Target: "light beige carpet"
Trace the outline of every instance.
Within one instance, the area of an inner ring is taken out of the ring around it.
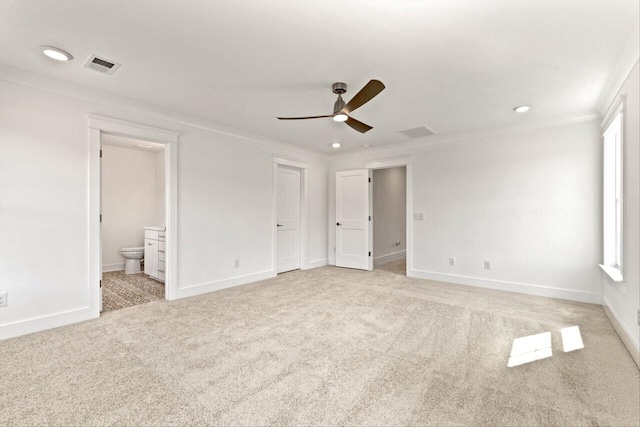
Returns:
[[[640,379],[637,368],[599,306],[410,279],[384,269],[368,272],[326,267],[313,270],[287,273],[277,278],[175,302],[157,301],[108,313],[99,319],[0,342],[0,424],[5,425],[373,425],[639,425]],[[554,356],[513,368],[506,368],[514,338],[551,331]],[[560,328],[579,325],[586,348],[568,353],[562,351]]]

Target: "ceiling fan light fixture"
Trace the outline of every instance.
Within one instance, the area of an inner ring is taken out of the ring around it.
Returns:
[[[530,106],[528,105],[521,105],[513,108],[513,110],[517,113],[524,113],[530,110]]]
[[[45,55],[55,60],[60,61],[68,61],[73,59],[73,56],[69,53],[61,49],[51,46],[44,45],[40,47]]]
[[[345,114],[343,113],[339,113],[333,116],[333,120],[337,122],[343,122],[347,120],[348,118],[349,117]]]

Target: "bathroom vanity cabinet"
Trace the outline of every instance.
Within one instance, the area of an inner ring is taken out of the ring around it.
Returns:
[[[145,238],[144,273],[148,275],[152,278],[165,283],[165,227],[145,227]]]

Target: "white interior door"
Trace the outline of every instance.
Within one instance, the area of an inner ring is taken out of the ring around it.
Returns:
[[[300,268],[300,218],[301,196],[301,177],[300,170],[279,165],[277,179],[277,273],[286,272]]]
[[[370,239],[370,190],[369,169],[345,171],[336,173],[336,266],[367,270],[372,270]]]

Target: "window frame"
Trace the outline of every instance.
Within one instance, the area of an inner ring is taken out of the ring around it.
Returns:
[[[602,135],[603,153],[603,190],[602,194],[603,218],[603,262],[600,266],[614,282],[624,282],[624,276],[624,150],[624,128],[625,118],[624,97],[618,97],[601,124],[604,131]]]

